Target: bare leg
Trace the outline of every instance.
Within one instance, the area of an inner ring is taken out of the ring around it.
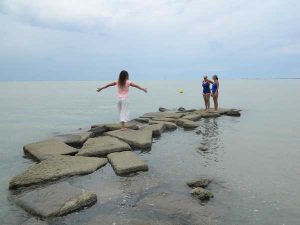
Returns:
[[[205,112],[207,109],[207,103],[206,96],[207,95],[203,94],[203,97],[205,105]]]
[[[207,111],[209,111],[210,107],[210,93],[208,94],[206,94],[207,102]]]
[[[218,94],[216,94],[213,96],[214,104],[215,112],[219,111],[218,110]]]
[[[126,122],[121,122],[121,130],[126,130],[125,123]]]

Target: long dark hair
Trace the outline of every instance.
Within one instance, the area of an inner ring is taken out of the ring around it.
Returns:
[[[126,83],[126,81],[129,79],[129,75],[127,71],[123,70],[122,70],[119,75],[118,84],[120,87],[124,87]]]
[[[216,75],[213,76],[217,79],[215,80],[218,80],[218,76]]]

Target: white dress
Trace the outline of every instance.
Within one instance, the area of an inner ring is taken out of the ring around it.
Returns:
[[[120,122],[128,122],[129,120],[129,103],[128,99],[129,93],[129,89],[131,82],[132,81],[127,80],[124,87],[120,87],[117,81],[118,93],[118,98],[117,107],[118,117]]]

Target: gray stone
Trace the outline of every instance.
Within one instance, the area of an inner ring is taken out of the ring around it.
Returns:
[[[149,120],[149,125],[156,124],[164,124],[166,130],[175,130],[177,129],[177,125],[175,123],[163,121],[155,121],[151,120],[150,122]]]
[[[105,133],[105,135],[115,137],[129,144],[132,148],[147,149],[151,147],[152,143],[152,132],[149,130],[133,130],[129,129],[127,130],[122,131],[120,130],[112,131]]]
[[[212,118],[219,117],[220,115],[220,113],[211,111],[209,112],[204,111],[206,110],[195,110],[197,111],[193,112],[193,114],[197,114],[201,116],[203,118]]]
[[[15,188],[30,186],[48,182],[69,176],[82,175],[91,173],[102,167],[107,164],[107,159],[99,158],[88,157],[74,156],[57,156],[44,160],[41,162],[30,167],[23,172],[15,176],[10,180],[9,187],[11,189],[17,189]]]
[[[177,110],[177,111],[182,112],[186,112],[186,109],[183,107],[179,107]]]
[[[190,120],[195,121],[199,121],[201,119],[201,115],[197,114],[189,114],[181,118]]]
[[[86,206],[89,206],[93,204],[98,200],[96,194],[77,188],[72,186],[66,182],[62,183],[54,184],[43,188],[31,191],[17,198],[16,203],[18,205],[31,214],[39,216],[44,218],[62,216],[83,208]]]
[[[209,150],[208,146],[206,145],[200,145],[199,148],[199,150],[204,151],[204,152]]]
[[[163,107],[159,107],[159,112],[164,112],[169,111],[169,110]]]
[[[192,195],[195,196],[202,201],[208,200],[213,197],[215,196],[209,191],[203,188],[199,187],[196,188],[194,188],[191,192]]]
[[[134,152],[130,151],[123,151],[125,152],[116,153],[112,153],[107,156],[109,161],[117,175],[126,175],[133,172],[144,171],[148,171],[148,165],[135,154]]]
[[[161,136],[161,134],[165,131],[166,127],[165,126],[163,123],[156,123],[158,124],[154,124],[146,126],[141,128],[141,130],[148,130],[152,132],[152,137],[157,137]]]
[[[83,146],[80,150],[77,155],[80,156],[105,156],[110,153],[131,150],[130,146],[126,143],[116,138],[108,136],[103,136],[101,137],[91,138],[86,141]]]
[[[91,136],[93,137],[97,137],[102,135],[109,130],[107,128],[103,126],[98,126],[100,127],[95,127],[90,129],[90,133],[91,131],[93,135]]]
[[[187,182],[187,185],[192,188],[201,187],[201,188],[205,188],[211,183],[213,179],[209,178],[207,178],[203,177],[205,178],[200,178]]]
[[[31,218],[23,223],[21,224],[24,225],[47,225],[49,224],[45,221],[43,221],[37,218],[31,217],[33,218]]]
[[[240,117],[241,115],[239,110],[230,110],[231,111],[227,111],[225,114],[225,115],[230,116],[236,117]]]
[[[176,123],[178,119],[173,118],[159,117],[153,117],[152,119],[153,121],[168,122]]]
[[[74,133],[68,134],[58,135],[54,137],[56,139],[65,143],[66,144],[73,146],[75,146],[82,145],[88,138],[93,137],[93,133],[88,131],[86,132]]]
[[[177,121],[177,125],[182,127],[186,129],[193,129],[198,127],[199,125],[196,123],[192,121],[185,119],[180,119]]]
[[[78,150],[72,147],[71,147],[64,143],[54,139],[50,139],[48,140],[42,141],[25,145],[23,148],[25,154],[29,155],[39,161],[41,161],[50,157],[57,155],[68,155],[75,154],[79,151]]]
[[[104,125],[109,131],[120,130],[121,128],[121,127],[120,123],[114,123],[110,124],[106,124]],[[132,123],[127,123],[125,124],[125,128],[134,130],[138,130],[139,128],[136,123],[134,123],[130,122]]]

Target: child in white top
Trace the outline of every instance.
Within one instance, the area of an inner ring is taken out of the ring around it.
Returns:
[[[118,115],[121,125],[121,130],[125,130],[125,123],[128,122],[129,118],[129,105],[128,101],[129,91],[129,87],[131,86],[141,90],[147,93],[147,89],[145,88],[140,87],[139,85],[135,84],[129,80],[129,75],[127,71],[124,70],[120,72],[120,73],[118,81],[115,81],[97,89],[98,92],[106,88],[117,85],[118,89],[118,101],[117,105],[118,111]]]

